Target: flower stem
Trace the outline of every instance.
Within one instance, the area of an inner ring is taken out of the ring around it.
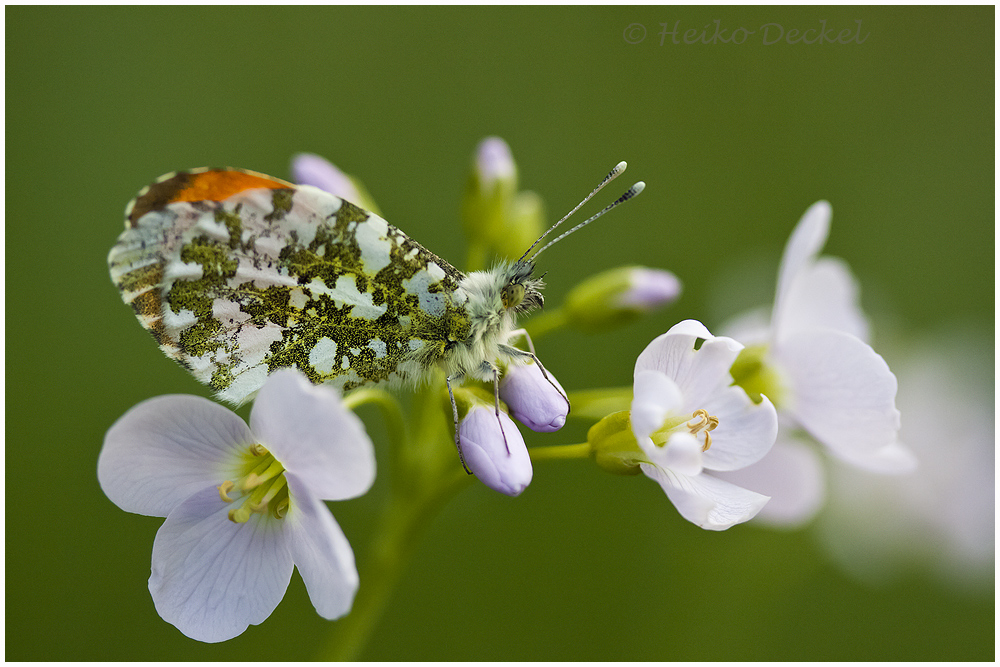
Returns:
[[[591,452],[591,448],[590,443],[579,443],[581,444],[534,447],[529,449],[529,454],[533,462],[544,460],[570,459],[575,458],[586,458],[590,456]]]
[[[421,534],[441,507],[469,483],[470,477],[458,465],[450,467],[447,473],[436,477],[433,484],[422,485],[416,496],[398,490],[409,487],[393,485],[367,558],[363,561],[367,566],[360,571],[361,583],[351,612],[337,622],[327,643],[320,653],[319,660],[357,661],[376,627],[394,590],[419,542]]]

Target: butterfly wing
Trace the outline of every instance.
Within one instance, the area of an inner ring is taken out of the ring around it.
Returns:
[[[464,275],[378,216],[314,187],[295,185],[263,175],[236,169],[206,169],[168,174],[142,191],[126,210],[126,229],[108,256],[111,278],[144,327],[152,333],[163,351],[216,391],[221,399],[239,404],[254,396],[269,372],[281,367],[297,367],[314,382],[328,382],[347,389],[371,383],[417,382],[453,341],[466,338],[469,327],[464,291],[457,289]]]

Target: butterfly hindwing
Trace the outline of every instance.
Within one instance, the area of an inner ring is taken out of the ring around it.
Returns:
[[[108,257],[112,280],[166,353],[215,390],[222,399],[241,404],[255,394],[270,371],[287,366],[297,367],[315,382],[329,382],[346,389],[370,383],[416,382],[453,341],[466,339],[469,327],[465,293],[458,286],[463,274],[376,215],[317,188],[294,185],[256,173],[232,169],[205,169],[167,175],[142,191],[126,212],[126,228]]]

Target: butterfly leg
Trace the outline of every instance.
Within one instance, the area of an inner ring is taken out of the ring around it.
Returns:
[[[473,474],[466,463],[464,457],[462,450],[459,431],[459,420],[457,407],[451,382],[452,376],[446,376],[446,383],[452,408],[454,424],[455,444],[462,464],[467,474]],[[454,378],[457,379],[463,377],[459,375]]]
[[[531,341],[526,331],[522,329],[512,332],[516,335],[523,334],[527,340],[530,352],[526,352],[513,346],[501,344],[499,347],[501,353],[505,354],[510,358],[514,360],[530,360],[537,364],[544,378],[549,382],[551,386],[557,390],[567,403],[567,415],[571,407],[568,398],[563,391],[552,379],[541,362],[539,358],[535,355]]]

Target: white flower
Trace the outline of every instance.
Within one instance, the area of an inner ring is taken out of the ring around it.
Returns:
[[[793,529],[800,527],[809,522],[821,508],[826,498],[826,485],[823,461],[809,444],[787,433],[787,428],[779,428],[778,436],[770,452],[761,460],[743,469],[718,474],[720,478],[743,487],[768,495],[771,499],[754,520],[754,524],[765,523],[773,527]]]
[[[687,320],[676,325],[650,343],[638,358],[635,366],[634,393],[630,418],[634,435],[649,461],[640,464],[642,472],[658,482],[684,518],[706,529],[721,530],[754,517],[769,498],[724,481],[706,471],[723,471],[740,469],[761,459],[774,444],[777,428],[775,409],[766,398],[755,405],[741,388],[733,386],[729,370],[743,346],[732,339],[714,336],[699,321]],[[700,338],[703,342],[699,348],[694,347]]]
[[[505,402],[514,418],[535,432],[553,432],[560,429],[565,423],[570,408],[565,392],[553,376],[547,370],[544,374],[535,362],[524,365],[510,365],[503,375],[499,385],[499,396]]]
[[[780,412],[823,444],[834,456],[859,467],[886,473],[910,472],[916,464],[911,453],[896,440],[901,416],[895,405],[897,381],[885,362],[866,342],[869,324],[858,306],[857,285],[845,263],[837,259],[816,257],[827,239],[832,212],[829,204],[821,200],[806,211],[787,243],[779,271],[777,291],[769,328],[764,332],[743,330],[732,334],[748,344],[761,343],[756,349],[761,367],[772,374],[768,394]],[[740,372],[734,368],[734,375],[740,383]]]
[[[531,462],[523,439],[513,421],[502,410],[498,416],[493,405],[476,402],[459,424],[460,445],[465,464],[486,486],[512,497],[520,494],[530,483],[533,473]]]
[[[359,583],[351,547],[322,500],[341,500],[364,494],[374,481],[375,465],[372,445],[357,417],[343,406],[332,389],[314,386],[294,370],[281,370],[271,375],[261,389],[252,408],[249,428],[235,413],[204,398],[180,395],[161,396],[137,404],[109,429],[98,462],[98,477],[105,494],[122,509],[139,514],[166,517],[154,540],[149,588],[158,614],[188,636],[206,642],[224,641],[242,633],[249,625],[263,623],[283,597],[295,565],[319,614],[331,620],[349,612]]]

